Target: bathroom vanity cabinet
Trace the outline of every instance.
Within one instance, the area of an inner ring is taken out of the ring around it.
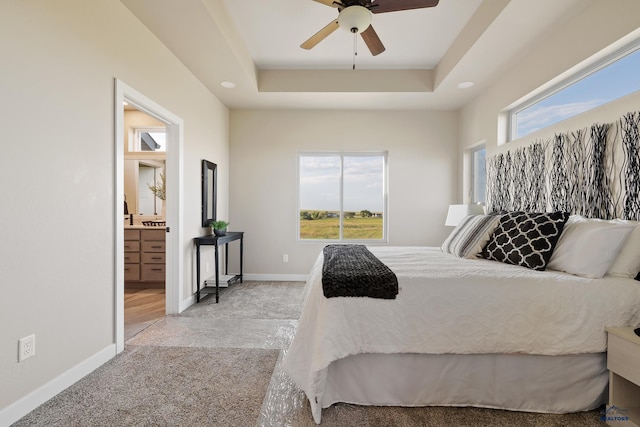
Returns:
[[[165,277],[165,238],[166,232],[164,228],[158,229],[151,229],[144,227],[142,228],[125,228],[124,232],[125,278],[125,286],[130,287],[164,287]]]

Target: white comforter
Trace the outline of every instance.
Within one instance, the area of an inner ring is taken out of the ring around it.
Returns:
[[[634,326],[640,323],[640,281],[616,278],[588,279],[552,271],[541,272],[497,262],[478,259],[461,259],[429,247],[369,247],[371,251],[397,274],[400,289],[396,300],[344,297],[326,299],[323,294],[321,281],[323,256],[321,252],[308,278],[304,305],[295,337],[284,359],[284,369],[312,402],[322,395],[327,368],[331,362],[350,355],[362,353],[425,353],[432,354],[525,353],[543,355],[554,355],[604,352],[606,348],[605,326]],[[312,403],[316,413],[321,409]]]

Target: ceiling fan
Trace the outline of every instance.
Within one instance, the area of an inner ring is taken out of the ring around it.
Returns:
[[[311,49],[337,29],[342,28],[355,34],[360,34],[373,56],[377,55],[385,51],[385,48],[371,24],[372,14],[433,7],[437,5],[440,0],[322,0],[313,0],[338,9],[339,13],[338,18],[331,22],[299,46],[305,49]]]

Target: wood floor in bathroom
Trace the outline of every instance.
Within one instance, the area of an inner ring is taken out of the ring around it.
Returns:
[[[125,342],[138,333],[165,316],[165,293],[164,289],[151,289],[125,289],[124,301],[125,309]]]

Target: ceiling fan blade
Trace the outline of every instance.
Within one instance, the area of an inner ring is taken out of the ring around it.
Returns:
[[[377,34],[371,24],[366,30],[361,33],[361,35],[365,43],[371,52],[372,55],[375,56],[385,51],[385,48]]]
[[[338,7],[338,5],[334,4],[335,0],[313,0],[315,1],[324,4],[328,6],[334,7]]]
[[[406,10],[433,7],[439,4],[439,0],[373,0],[372,3],[371,12],[375,14],[382,13]]]
[[[339,28],[338,20],[334,20],[327,25],[307,40],[299,46],[304,49],[310,49],[314,47],[337,29]]]

